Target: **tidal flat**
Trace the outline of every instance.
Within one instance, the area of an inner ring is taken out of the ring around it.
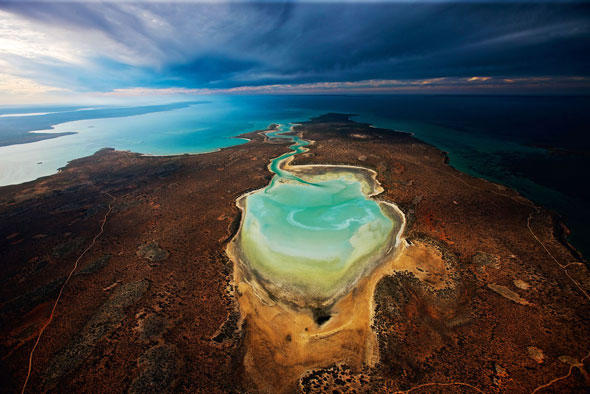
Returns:
[[[60,283],[105,221],[103,234],[80,262],[80,271],[66,288],[54,322],[48,327],[36,353],[29,388],[35,390],[80,391],[89,386],[99,391],[127,391],[149,386],[160,392],[256,392],[272,390],[291,392],[321,392],[346,389],[361,392],[403,391],[422,386],[434,389],[529,392],[567,374],[550,385],[552,390],[579,392],[588,386],[584,373],[587,366],[590,274],[586,265],[576,257],[556,229],[562,225],[556,216],[506,187],[461,173],[448,165],[445,153],[409,135],[354,122],[347,115],[331,114],[294,125],[293,133],[312,143],[281,167],[310,183],[330,180],[318,171],[346,166],[369,168],[383,190],[370,199],[396,205],[405,217],[405,228],[395,253],[362,275],[327,308],[297,306],[260,287],[243,264],[237,264],[224,253],[238,233],[244,218],[235,202],[248,193],[266,188],[274,180],[267,164],[290,151],[291,140],[270,140],[260,131],[240,136],[251,141],[206,154],[154,157],[108,149],[74,161],[57,174],[28,183],[0,188],[0,246],[4,276],[1,291],[2,380],[7,391],[18,391],[24,379],[31,343],[52,308],[54,283]],[[118,311],[118,320],[81,342],[79,337],[112,306]],[[142,292],[122,304],[118,295],[134,283],[142,283]],[[163,258],[151,261],[141,253],[147,244]],[[61,355],[76,353],[76,358],[66,363]]]
[[[243,220],[238,233],[228,248],[228,253],[247,269],[252,277],[273,296],[300,307],[320,309],[327,308],[352,288],[362,275],[368,273],[384,260],[391,257],[399,244],[405,221],[403,214],[394,204],[373,200],[372,197],[382,192],[374,171],[360,167],[323,165],[319,166],[290,166],[289,162],[298,154],[306,152],[310,143],[296,135],[282,134],[272,131],[265,134],[269,138],[290,139],[292,152],[280,156],[270,161],[269,170],[275,174],[268,186],[240,197],[236,203],[243,212]]]

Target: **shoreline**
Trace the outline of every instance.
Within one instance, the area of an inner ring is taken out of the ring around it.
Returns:
[[[116,152],[126,152],[131,154],[135,154],[147,157],[175,157],[201,155],[213,153],[248,143],[251,139],[246,136],[254,134],[264,133],[268,130],[255,130],[246,132],[226,138],[244,140],[244,142],[219,148],[209,151],[166,154],[153,154],[137,152],[130,150],[120,150],[110,147],[104,147],[89,155],[75,158],[69,161],[62,167],[57,168],[53,173],[23,182],[0,185],[0,189],[7,187],[16,187],[42,180],[60,173],[61,171],[69,166],[71,162],[91,157],[99,153],[104,150],[112,150]],[[521,199],[543,209],[548,209],[542,204],[536,202],[510,186],[506,185],[499,181],[494,179],[490,179],[480,174],[471,173],[471,171],[465,171],[458,168],[453,165],[448,152],[439,147],[420,138],[415,132],[393,129],[387,129],[392,132],[408,135],[424,144],[444,153],[444,163],[454,170],[460,175],[465,175],[469,177],[483,180],[504,189],[509,192],[514,193]],[[563,214],[550,209],[554,217],[556,229],[565,228],[565,231],[557,232],[556,235],[561,241],[563,245],[570,249],[577,259],[583,262],[590,269],[590,261],[586,255],[570,239],[574,234],[567,222]],[[297,132],[293,129],[307,122],[293,122],[291,130],[285,133]],[[367,126],[374,129],[379,129],[381,128],[366,122]],[[346,114],[346,116],[361,116],[357,114]],[[24,143],[27,144],[40,141],[33,141]],[[506,196],[508,199],[513,197]]]
[[[248,136],[255,134],[265,135],[266,131],[276,131],[271,126],[279,126],[275,123],[271,123],[266,130],[255,130],[228,137],[228,139],[239,139],[246,142],[227,146],[204,152],[172,154],[166,155],[146,154],[129,150],[120,150],[110,147],[101,148],[90,155],[77,158],[68,161],[66,165],[57,169],[54,173],[31,180],[19,183],[0,185],[0,191],[4,188],[15,188],[47,179],[58,174],[69,167],[73,162],[90,158],[103,151],[110,151],[119,152],[151,158],[173,158],[185,156],[193,156],[204,155],[218,152],[240,146],[251,141]],[[452,164],[448,152],[438,147],[419,138],[414,132],[395,130],[390,130],[391,132],[405,134],[443,153],[444,155],[444,164],[461,175],[465,175],[471,178],[479,179],[515,194],[517,198],[525,202],[529,202],[535,206],[544,209],[548,208],[535,202],[521,193],[517,190],[501,183],[481,176],[472,175],[457,168]],[[573,233],[561,213],[549,209],[555,222],[556,236],[565,247],[571,250],[574,255],[590,269],[590,260],[569,239]],[[291,133],[296,132],[295,127],[305,124],[305,122],[295,122],[287,133]],[[366,124],[371,128],[378,129],[380,128],[371,124]],[[314,166],[330,166],[330,164],[317,164]],[[364,168],[357,166],[350,166],[344,165],[344,167],[359,168]],[[294,160],[291,156],[288,165]],[[506,198],[513,198],[513,197],[506,195]],[[313,140],[309,142],[313,145]]]
[[[73,162],[90,158],[98,154],[103,151],[110,151],[126,153],[137,155],[149,158],[173,158],[185,156],[193,156],[204,155],[218,152],[240,146],[246,144],[252,140],[247,136],[256,135],[264,135],[268,131],[276,131],[271,126],[279,126],[275,123],[271,123],[266,130],[256,130],[250,131],[234,136],[228,137],[228,139],[240,139],[246,141],[242,143],[227,146],[204,152],[172,154],[166,155],[146,154],[129,150],[120,150],[110,147],[101,148],[90,155],[77,158],[68,161],[66,165],[57,169],[54,173],[31,180],[19,183],[0,185],[0,191],[4,188],[15,188],[47,179],[58,174],[69,167]],[[548,208],[535,202],[521,193],[517,190],[501,183],[481,176],[472,175],[457,168],[452,164],[448,152],[438,147],[419,138],[415,133],[410,131],[390,130],[391,132],[409,135],[409,136],[426,145],[430,146],[444,154],[444,164],[461,175],[465,175],[471,178],[479,179],[501,188],[505,189],[509,192],[514,193],[518,199],[529,202],[535,206],[544,209]],[[555,211],[549,210],[551,213],[555,222],[555,230],[565,228],[565,231],[561,231],[556,232],[556,236],[564,246],[571,250],[572,253],[590,269],[590,260],[573,244],[569,238],[573,234],[562,214]],[[305,122],[295,122],[287,133],[296,132],[295,127],[305,124]],[[380,128],[369,123],[368,126],[375,129]],[[364,168],[357,166],[343,166],[348,167],[357,168]],[[291,157],[288,164],[295,159]],[[513,198],[513,197],[506,195],[506,198]],[[322,164],[316,164],[315,166],[322,166]],[[328,164],[323,164],[325,166],[331,166]],[[314,141],[310,141],[312,145]]]
[[[384,190],[378,199],[395,204],[405,216],[406,226],[399,256],[375,269],[334,305],[329,317],[320,311],[292,309],[241,281],[248,280],[223,251],[234,237],[243,218],[235,201],[247,192],[267,186],[271,179],[267,163],[289,149],[285,143],[264,143],[264,136],[253,133],[248,143],[205,154],[164,157],[147,157],[127,152],[105,151],[73,162],[60,173],[29,184],[0,189],[0,238],[5,276],[0,296],[9,301],[2,305],[0,341],[6,353],[7,388],[20,384],[31,332],[43,322],[54,286],[93,234],[109,203],[114,205],[102,238],[91,250],[64,295],[55,324],[51,325],[37,352],[31,383],[33,389],[45,387],[44,367],[50,364],[59,378],[57,389],[65,391],[87,386],[125,390],[144,371],[136,362],[139,356],[162,348],[179,386],[196,393],[205,385],[219,391],[256,391],[258,381],[278,390],[342,389],[335,380],[348,382],[358,391],[398,391],[433,382],[463,382],[484,390],[531,391],[563,373],[562,355],[578,360],[587,353],[584,340],[589,334],[583,319],[590,313],[590,305],[541,246],[545,245],[558,262],[569,263],[573,257],[555,236],[553,218],[542,208],[528,222],[540,245],[527,230],[528,213],[513,193],[477,178],[459,175],[444,162],[444,153],[409,136],[331,119],[305,125],[304,137],[315,141],[310,150],[292,160],[293,167],[330,163],[364,168],[366,178],[375,177]],[[63,349],[73,355],[80,330],[113,299],[113,290],[144,281],[151,284],[142,297],[121,311],[116,336],[86,337],[89,353],[73,358],[73,368],[56,364]],[[570,265],[568,274],[585,288],[590,279],[585,265]],[[556,389],[578,390],[585,384],[577,373],[555,384]],[[152,261],[137,254],[145,245],[168,252],[162,261]],[[531,359],[527,349],[534,347],[544,354],[543,364]],[[157,329],[150,328],[151,321],[160,321]]]
[[[398,260],[407,246],[402,244],[406,223],[405,214],[393,203],[374,199],[382,209],[386,207],[396,214],[401,221],[384,255],[377,263],[368,265],[349,283],[320,307],[293,302],[285,293],[287,289],[273,287],[242,260],[238,239],[243,228],[246,208],[245,201],[248,196],[266,189],[273,181],[260,189],[247,192],[236,199],[235,204],[240,210],[240,224],[224,249],[233,265],[233,286],[238,289],[238,300],[242,325],[247,339],[244,362],[250,383],[262,391],[289,392],[293,390],[298,379],[316,368],[326,367],[335,362],[344,362],[359,371],[364,364],[375,366],[379,358],[376,333],[370,328],[373,322],[373,294],[378,282],[388,272],[392,272],[394,262]],[[363,191],[367,198],[372,198],[383,192],[375,171],[358,166],[316,165],[290,166],[295,154],[281,160],[276,166],[309,180],[319,168],[321,174],[328,174],[332,170],[357,170],[370,186],[370,192]],[[268,347],[278,346],[275,352],[283,355],[269,360]],[[274,177],[278,176],[271,168],[274,158],[266,168]],[[279,338],[289,338],[287,347]],[[260,348],[261,343],[267,344]]]
[[[343,170],[354,170],[359,172],[359,183],[367,185],[370,189],[363,191],[367,198],[373,199],[380,207],[382,211],[385,206],[390,212],[382,212],[391,218],[394,223],[400,222],[394,226],[395,235],[392,240],[385,246],[387,250],[381,259],[368,265],[360,271],[358,275],[347,281],[341,289],[329,298],[321,302],[321,305],[314,305],[320,301],[314,300],[313,302],[302,294],[290,294],[293,290],[286,289],[280,284],[272,283],[272,280],[264,278],[252,267],[246,262],[239,245],[239,237],[243,229],[244,220],[247,207],[245,203],[248,196],[263,191],[272,184],[273,180],[265,187],[247,192],[236,199],[236,205],[241,211],[239,227],[227,245],[226,252],[234,264],[240,264],[249,271],[248,277],[252,277],[259,282],[259,286],[269,293],[270,298],[278,297],[299,308],[314,308],[327,311],[344,295],[350,292],[361,278],[367,275],[387,260],[391,258],[391,254],[401,243],[406,224],[405,214],[393,203],[372,198],[383,192],[383,188],[377,179],[377,174],[374,170],[358,166],[320,165],[307,165],[295,166],[289,165],[296,154],[285,158],[278,163],[278,167],[303,178],[311,179],[319,175],[316,171],[321,170],[320,175],[327,175],[331,170],[339,172]],[[273,179],[278,176],[272,169],[272,163],[283,155],[271,160],[267,167],[269,173],[274,174]],[[271,128],[264,133],[265,137],[268,132],[276,131],[278,128]],[[303,147],[302,153],[307,152],[309,148]],[[363,174],[370,173],[370,178]],[[305,140],[312,145],[313,141]]]

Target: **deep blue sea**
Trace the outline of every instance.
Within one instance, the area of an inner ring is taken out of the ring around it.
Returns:
[[[590,113],[590,97],[472,96],[397,96],[389,95],[369,96],[298,96],[212,96],[196,98],[192,103],[128,107],[29,106],[25,107],[0,107],[0,139],[17,143],[0,147],[0,185],[19,183],[54,173],[72,159],[89,155],[104,147],[158,155],[205,152],[244,142],[232,137],[245,132],[263,128],[272,123],[296,122],[327,112],[357,113],[355,120],[372,123],[377,126],[412,132],[418,138],[447,152],[452,166],[464,172],[514,188],[530,199],[559,213],[573,231],[571,240],[586,256],[590,255]],[[32,143],[18,144],[19,135],[32,129],[36,132],[75,133]]]

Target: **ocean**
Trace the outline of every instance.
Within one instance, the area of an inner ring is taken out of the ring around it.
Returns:
[[[207,152],[245,142],[232,137],[245,132],[264,128],[271,123],[285,124],[305,120],[329,111],[356,114],[355,120],[370,123],[376,126],[411,132],[418,138],[447,152],[452,166],[463,172],[511,187],[533,201],[558,213],[572,230],[570,241],[588,257],[590,250],[590,97],[529,96],[405,95],[303,95],[281,96],[261,96],[211,96],[195,98],[193,102],[145,106],[111,107],[48,106],[0,107],[0,176],[0,185],[21,183],[54,173],[73,159],[90,155],[104,147],[157,155]],[[64,133],[60,137],[31,142],[29,131],[37,133]]]

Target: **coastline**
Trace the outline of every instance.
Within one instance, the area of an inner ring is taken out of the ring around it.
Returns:
[[[174,366],[173,384],[193,392],[209,386],[219,391],[255,391],[257,377],[249,373],[256,353],[269,362],[281,352],[252,353],[256,338],[255,318],[236,315],[240,296],[247,300],[249,291],[232,280],[238,273],[223,252],[241,216],[234,200],[269,183],[268,161],[286,151],[286,144],[265,142],[255,131],[248,143],[204,154],[151,158],[127,152],[105,151],[70,163],[61,173],[26,184],[0,188],[0,245],[6,274],[2,291],[1,338],[8,387],[18,387],[31,333],[43,320],[52,293],[48,290],[93,235],[105,208],[106,192],[114,196],[114,208],[103,237],[83,263],[83,268],[109,254],[111,260],[74,279],[36,357],[31,388],[45,387],[43,366],[57,359],[61,351],[75,345],[77,334],[113,296],[112,289],[146,279],[151,287],[122,314],[116,336],[104,336],[85,344],[95,350],[64,371],[55,386],[62,390],[80,389],[84,385],[125,389],[135,380],[146,376],[135,360],[152,349],[167,349],[156,359]],[[339,389],[338,378],[361,390],[404,390],[433,382],[462,382],[485,390],[530,391],[567,372],[562,355],[580,360],[586,353],[584,338],[590,335],[582,320],[590,314],[588,303],[526,229],[529,211],[523,210],[516,193],[449,168],[441,152],[407,135],[333,118],[302,124],[304,135],[315,141],[310,150],[292,160],[293,166],[322,164],[357,165],[373,170],[384,190],[379,199],[397,204],[407,220],[403,259],[394,260],[396,269],[369,283],[366,299],[357,292],[354,300],[367,300],[345,336],[332,330],[355,302],[350,302],[326,322],[324,334],[299,338],[284,330],[271,335],[273,347],[297,346],[311,340],[331,351],[350,344],[346,353],[305,365],[285,358],[297,391],[315,388]],[[530,227],[559,262],[568,263],[573,255],[554,237],[553,222],[548,212],[541,208],[530,220]],[[170,253],[164,261],[150,261],[135,254],[139,246],[152,241]],[[557,382],[556,389],[576,391],[585,386],[578,374]],[[572,264],[569,273],[584,286],[589,282],[586,267]],[[546,360],[540,364],[528,356],[528,347],[541,349]],[[160,329],[150,331],[146,322],[156,318],[163,322]],[[301,329],[314,320],[313,312],[301,315]],[[514,292],[528,304],[519,304],[509,298]],[[259,310],[261,318],[275,316]]]
[[[537,205],[545,207],[544,204],[537,202],[535,198],[515,189],[509,185],[505,185],[502,181],[488,177],[479,173],[476,173],[468,168],[463,168],[457,167],[453,164],[448,152],[435,143],[429,142],[419,136],[415,132],[409,131],[401,131],[397,129],[392,129],[393,132],[407,134],[435,148],[446,153],[445,161],[460,173],[466,173],[474,177],[484,179],[491,183],[507,187],[516,192],[526,200],[531,201]],[[580,234],[572,230],[568,219],[554,207],[555,212],[556,228],[567,227],[568,236],[563,241],[564,245],[570,247],[573,253],[577,255],[577,259],[590,266],[588,259],[584,254],[585,248],[580,244],[585,241]],[[162,156],[168,156],[193,155],[204,154],[217,151],[217,150],[227,148],[228,146],[220,148],[216,148],[209,151],[198,152],[163,154],[159,154],[139,153],[148,156],[159,157]],[[40,176],[36,179],[40,179],[55,174],[68,165],[67,161],[64,166],[57,168],[53,173]],[[240,137],[258,131],[253,131],[229,137],[231,139],[243,139],[247,141],[247,138]],[[22,183],[33,182],[35,179],[19,183],[12,183],[0,186],[0,187],[11,186],[16,186]],[[377,126],[367,123],[368,127],[379,129]],[[92,156],[92,155],[81,157],[73,159],[74,160]],[[355,114],[347,114],[347,116],[362,116]],[[556,233],[556,236],[561,237],[563,233]],[[132,149],[130,153],[135,153]],[[100,150],[105,149],[109,148],[101,148]]]

